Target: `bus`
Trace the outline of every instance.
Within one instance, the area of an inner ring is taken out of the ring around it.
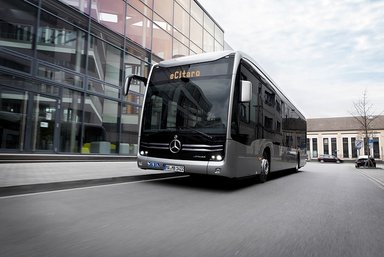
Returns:
[[[152,66],[148,78],[135,75],[128,76],[124,84],[124,95],[128,94],[129,88],[133,81],[142,81],[146,87],[139,126],[137,163],[139,168],[162,170],[169,172],[178,172],[235,178],[258,176],[261,182],[265,182],[271,172],[293,169],[298,170],[306,164],[306,120],[303,115],[282,92],[279,88],[251,57],[239,51],[223,51],[195,55],[166,60]]]

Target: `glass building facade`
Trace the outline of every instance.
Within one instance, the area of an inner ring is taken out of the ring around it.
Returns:
[[[128,96],[122,95],[122,82],[125,76],[132,74],[147,76],[151,65],[164,59],[207,52],[224,50],[224,32],[201,6],[197,1],[190,0],[31,0],[0,0],[0,153],[43,153],[135,155],[137,150],[137,140],[139,116],[143,99],[143,86],[133,86]]]

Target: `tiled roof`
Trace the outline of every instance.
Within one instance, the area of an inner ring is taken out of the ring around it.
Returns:
[[[354,131],[362,129],[362,125],[353,117],[336,117],[332,118],[319,118],[307,119],[307,132],[330,131]],[[372,123],[371,129],[378,130],[384,130],[384,114],[376,118]]]

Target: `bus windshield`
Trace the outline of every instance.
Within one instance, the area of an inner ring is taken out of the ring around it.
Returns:
[[[226,132],[231,81],[233,70],[233,56],[227,56],[215,61],[171,67],[165,67],[155,66],[150,79],[145,101],[142,127],[143,133],[148,134],[160,132],[172,132],[176,131],[180,132],[197,133],[208,138],[212,135],[225,134]]]

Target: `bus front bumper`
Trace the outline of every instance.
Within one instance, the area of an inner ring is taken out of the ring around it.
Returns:
[[[156,158],[145,156],[138,156],[137,163],[138,167],[142,169],[163,170],[166,172],[179,172],[192,174],[211,175],[230,177],[233,177],[229,174],[227,174],[224,161],[200,161],[178,160],[160,158]]]

